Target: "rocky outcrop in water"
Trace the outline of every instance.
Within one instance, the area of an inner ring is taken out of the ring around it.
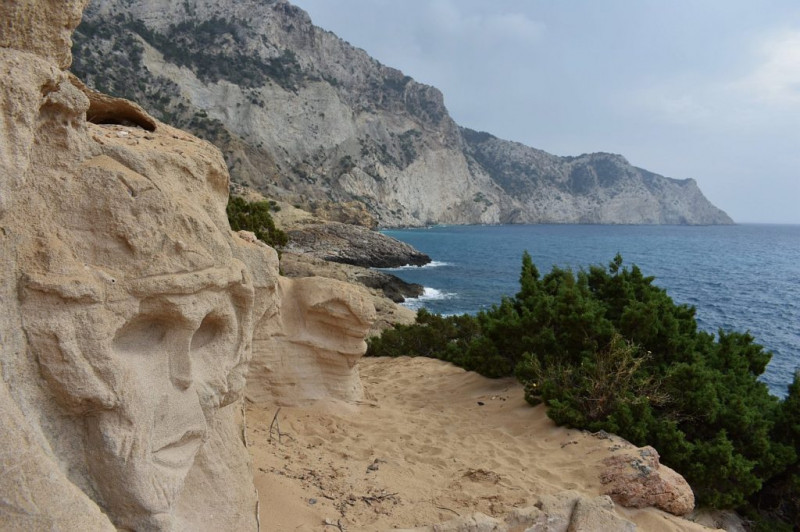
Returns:
[[[358,202],[383,226],[498,223],[620,223],[731,224],[730,218],[707,201],[693,180],[673,180],[632,166],[620,155],[602,154],[561,157],[459,127],[449,116],[441,93],[377,61],[330,33],[314,26],[306,13],[284,0],[211,1],[207,0],[95,0],[76,35],[75,71],[92,86],[142,103],[151,113],[215,143],[223,152],[234,180],[250,184],[268,196],[308,207]]]
[[[283,251],[281,255],[281,269],[283,274],[291,278],[318,276],[341,280],[360,285],[379,291],[386,298],[396,303],[402,303],[407,298],[416,298],[424,294],[424,289],[422,285],[406,282],[396,276],[379,270],[324,260],[305,253],[296,253],[289,251]]]
[[[431,262],[430,257],[403,242],[360,226],[335,222],[308,224],[288,229],[287,233],[290,239],[287,249],[291,251],[302,252],[325,260],[364,267],[389,268],[408,265],[421,266]]]

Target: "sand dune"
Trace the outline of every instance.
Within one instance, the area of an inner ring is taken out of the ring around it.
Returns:
[[[270,426],[278,407],[254,403],[248,406],[248,436],[260,501],[262,530],[281,531],[338,530],[323,523],[338,523],[346,531],[388,530],[433,524],[478,511],[499,518],[515,507],[531,506],[543,495],[573,489],[593,496],[601,494],[599,475],[602,461],[624,442],[617,439],[603,439],[584,432],[556,427],[541,406],[532,408],[524,401],[522,387],[513,379],[490,380],[439,361],[422,358],[378,359],[364,359],[359,363],[367,400],[354,405],[333,401],[321,401],[301,407],[282,407],[270,436]],[[640,530],[708,530],[701,526],[654,509],[628,511],[617,507],[618,513],[638,524]]]

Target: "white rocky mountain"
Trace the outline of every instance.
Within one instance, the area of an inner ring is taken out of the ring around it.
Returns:
[[[733,221],[704,197],[693,179],[673,180],[632,166],[620,155],[601,153],[563,157],[460,127],[449,117],[441,92],[382,64],[330,32],[314,26],[307,13],[283,0],[92,0],[75,37],[73,70],[88,84],[104,92],[138,101],[157,117],[214,142],[223,152],[234,181],[252,186],[268,196],[313,209],[329,203],[359,202],[384,226],[484,223],[584,223],[725,224]]]

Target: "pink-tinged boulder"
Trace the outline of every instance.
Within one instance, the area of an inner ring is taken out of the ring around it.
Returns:
[[[622,449],[602,462],[607,467],[601,474],[601,481],[605,486],[604,492],[620,505],[634,508],[655,507],[672,514],[682,516],[688,514],[694,509],[695,499],[691,488],[684,478],[673,470],[660,464],[658,452],[650,446],[639,448]]]

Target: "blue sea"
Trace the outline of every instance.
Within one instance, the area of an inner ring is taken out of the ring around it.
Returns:
[[[425,295],[405,303],[412,308],[424,307],[440,314],[474,313],[500,301],[503,295],[513,296],[517,291],[522,252],[528,250],[541,274],[549,272],[552,265],[577,269],[595,264],[607,265],[618,251],[627,265],[636,264],[677,302],[696,306],[699,327],[712,333],[719,329],[749,332],[774,355],[763,378],[773,394],[783,397],[795,371],[800,365],[800,225],[747,225],[728,226],[623,226],[577,225],[439,226],[422,229],[386,230],[386,234],[408,243],[431,256],[434,262],[422,267],[405,267],[386,270],[405,280],[426,286]]]

